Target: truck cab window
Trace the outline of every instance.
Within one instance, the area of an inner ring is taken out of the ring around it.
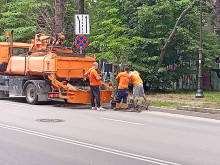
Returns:
[[[13,55],[19,55],[23,56],[26,55],[29,50],[28,48],[17,48],[13,47]],[[10,49],[9,47],[9,51],[10,53]]]

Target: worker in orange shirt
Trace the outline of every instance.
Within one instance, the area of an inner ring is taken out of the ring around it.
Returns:
[[[120,108],[120,103],[123,98],[122,108],[127,108],[127,104],[128,90],[128,86],[130,81],[130,77],[129,73],[130,71],[128,67],[125,67],[124,72],[120,72],[116,78],[116,79],[119,83],[117,94],[116,105],[116,110]]]
[[[97,110],[105,110],[101,107],[100,102],[100,91],[101,77],[98,73],[97,71],[98,67],[98,63],[96,62],[94,62],[92,68],[89,69],[84,75],[85,77],[89,77],[90,83],[91,99],[91,103],[93,111],[94,110],[96,109],[95,105],[95,101],[94,100],[96,99],[97,106]]]
[[[133,85],[133,90],[134,104],[134,108],[137,108],[137,104],[138,98],[143,97],[145,101],[146,102],[147,102],[147,98],[144,92],[143,83],[143,82],[141,78],[139,72],[135,71],[134,71],[130,73],[130,78]]]

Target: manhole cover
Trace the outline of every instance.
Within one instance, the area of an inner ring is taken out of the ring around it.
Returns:
[[[40,122],[52,122],[50,123],[59,122],[65,122],[65,120],[59,119],[38,119],[35,121]]]

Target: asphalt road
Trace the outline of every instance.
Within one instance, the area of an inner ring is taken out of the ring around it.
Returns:
[[[76,105],[68,106],[54,102],[49,104],[39,105],[30,105],[25,103],[24,99],[15,98],[0,100],[0,165],[83,165],[153,165],[157,164],[162,165],[176,165],[180,164],[193,165],[217,165],[220,161],[220,128],[220,121],[218,120],[164,113],[146,111],[141,113],[127,112],[117,112],[110,110],[102,112],[86,109],[80,109]],[[54,120],[44,120],[46,119],[60,119],[61,122],[51,122]]]

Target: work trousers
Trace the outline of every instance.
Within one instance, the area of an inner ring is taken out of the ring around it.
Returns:
[[[128,89],[126,88],[122,89],[118,89],[116,103],[120,103],[123,98],[123,103],[126,104],[127,102],[128,93]]]
[[[95,107],[95,101],[94,100],[96,99],[97,106],[99,109],[100,105],[100,87],[98,86],[90,86],[91,96],[91,103],[92,107]]]

